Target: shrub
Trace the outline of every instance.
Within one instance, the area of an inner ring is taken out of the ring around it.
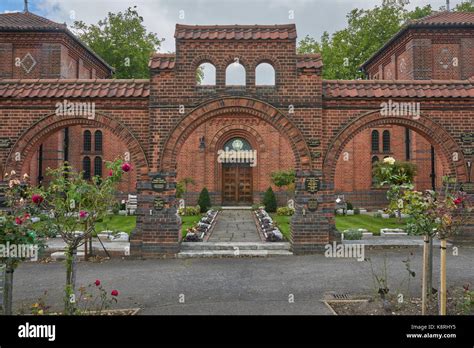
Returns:
[[[263,202],[264,207],[265,205],[265,210],[268,212],[276,212],[277,208],[277,203],[275,195],[271,187],[269,187],[265,193],[264,195]]]
[[[354,210],[354,214],[356,215],[360,215],[360,209],[359,208],[355,208]]]
[[[346,202],[347,206],[347,210],[353,210],[353,206],[352,203],[351,203],[348,201]]]
[[[222,210],[222,207],[220,206],[212,206],[210,209],[214,211],[218,211]]]
[[[201,213],[201,209],[199,205],[198,205],[194,207],[191,206],[183,208],[181,208],[178,210],[178,214],[181,216],[195,216],[200,214]]]
[[[372,215],[376,218],[382,218],[382,213],[381,212],[377,212]]]
[[[294,214],[295,210],[291,208],[287,207],[281,207],[277,209],[277,215],[284,216],[292,216]]]
[[[347,240],[361,240],[362,238],[362,232],[356,229],[350,229],[345,232],[344,233],[344,239]]]
[[[208,190],[204,187],[200,193],[198,201],[198,205],[200,206],[200,212],[203,213],[205,212],[212,206],[211,201]]]

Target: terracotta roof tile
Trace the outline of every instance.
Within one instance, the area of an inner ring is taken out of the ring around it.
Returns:
[[[149,96],[149,80],[132,80],[134,79],[126,80],[115,79],[103,80],[98,79],[84,80],[62,80],[54,79],[28,80],[25,79],[21,80],[0,80],[0,98],[84,98],[105,97],[109,98],[130,97],[145,98]]]
[[[152,69],[157,69],[161,70],[168,69],[173,69],[175,66],[175,58],[176,60],[175,54],[154,53],[149,62],[149,67]]]
[[[64,30],[67,26],[64,24],[57,23],[43,17],[34,14],[30,12],[16,12],[12,13],[6,13],[0,14],[0,30],[39,30],[43,29],[56,30]]]
[[[474,80],[461,80],[463,81],[449,80],[445,81],[441,80],[412,81],[374,80],[327,80],[323,81],[323,96],[326,98],[343,98],[347,97],[354,98],[367,98],[365,97],[388,98],[406,97],[415,98],[474,98]]]
[[[196,26],[176,24],[175,37],[177,39],[191,39],[212,40],[216,39],[239,40],[266,40],[270,39],[275,40],[292,40],[297,38],[296,27],[294,24],[275,25],[222,25],[208,26],[194,25]]]
[[[312,68],[318,69],[322,67],[323,65],[322,59],[320,54],[306,54],[302,55],[298,55],[297,58],[297,68],[302,69],[314,69]]]

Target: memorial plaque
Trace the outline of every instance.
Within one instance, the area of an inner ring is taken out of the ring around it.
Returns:
[[[11,143],[11,140],[8,138],[0,138],[0,148],[6,148],[10,147]]]
[[[159,197],[155,197],[153,205],[155,210],[161,210],[163,209],[165,205],[165,201],[161,198]]]
[[[474,141],[474,133],[465,133],[461,135],[461,141],[465,143],[473,143]]]
[[[315,193],[319,191],[320,189],[320,181],[318,178],[314,177],[309,177],[305,179],[305,190],[310,193]]]
[[[156,192],[162,192],[166,190],[167,188],[167,182],[162,176],[158,175],[154,177],[153,178],[151,182],[152,190]]]
[[[309,147],[316,147],[320,146],[321,143],[319,139],[309,139],[307,143]]]
[[[474,193],[474,183],[472,182],[468,182],[470,183],[462,183],[461,186],[462,191],[466,192],[467,193]]]
[[[471,156],[469,155],[474,155],[474,148],[467,148],[463,150],[464,155]]]
[[[311,155],[313,159],[316,159],[321,157],[321,152],[312,152]]]
[[[319,203],[316,198],[309,198],[307,206],[309,211],[316,211],[318,208]]]

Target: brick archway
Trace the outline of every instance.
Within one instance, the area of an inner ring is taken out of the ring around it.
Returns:
[[[311,156],[303,135],[297,127],[282,113],[271,105],[255,99],[247,98],[225,98],[208,102],[199,106],[193,110],[178,123],[170,133],[164,144],[162,154],[158,164],[159,170],[165,172],[172,172],[176,170],[177,166],[176,158],[181,148],[184,144],[186,140],[196,128],[205,122],[215,117],[232,114],[251,115],[263,120],[271,125],[287,138],[295,157],[296,169],[311,169]]]
[[[96,112],[94,119],[89,119],[85,117],[63,116],[59,116],[55,114],[47,115],[32,125],[21,135],[12,148],[7,158],[5,167],[9,170],[14,169],[18,172],[21,172],[23,166],[33,155],[35,148],[50,135],[58,131],[67,127],[80,125],[81,126],[100,127],[110,131],[125,143],[130,153],[130,157],[136,168],[137,180],[143,179],[147,174],[149,170],[149,164],[145,153],[140,143],[126,126],[110,116],[103,113]],[[20,161],[14,160],[18,152],[20,155]]]
[[[373,128],[385,125],[396,125],[410,128],[424,137],[442,154],[443,163],[449,171],[449,175],[455,175],[459,181],[463,181],[467,179],[467,172],[463,153],[459,146],[449,133],[440,125],[427,116],[422,114],[418,120],[407,117],[382,117],[378,110],[361,115],[350,123],[335,136],[329,145],[323,164],[323,174],[326,182],[334,183],[337,160],[347,143],[362,131],[369,128]],[[453,152],[458,152],[459,159],[456,163],[451,160]]]

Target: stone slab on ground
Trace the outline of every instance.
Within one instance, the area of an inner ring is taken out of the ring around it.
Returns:
[[[219,215],[213,231],[208,241],[211,242],[261,242],[252,214],[254,213],[250,210],[234,209],[227,209],[222,211],[221,211]]]

